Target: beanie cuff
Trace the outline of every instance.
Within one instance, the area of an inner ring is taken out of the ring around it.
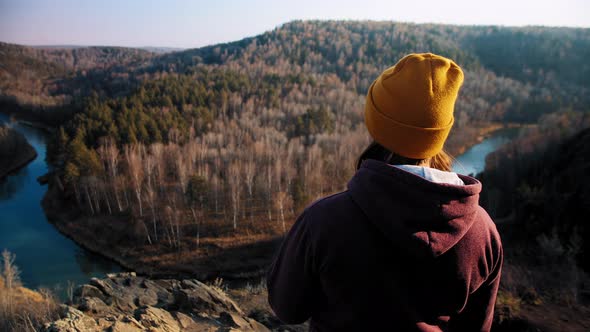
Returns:
[[[434,156],[442,150],[445,141],[449,134],[454,122],[454,117],[451,117],[450,123],[444,127],[434,128],[426,128],[413,126],[399,122],[379,111],[374,104],[372,98],[372,90],[375,83],[370,87],[365,106],[365,122],[369,132],[374,140],[392,152],[404,157],[415,159],[425,159]]]

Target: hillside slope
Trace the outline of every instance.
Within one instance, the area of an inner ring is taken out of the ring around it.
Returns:
[[[364,95],[373,78],[404,55],[411,52],[433,52],[452,58],[467,70],[466,94],[474,97],[461,99],[458,108],[470,115],[484,113],[487,120],[503,119],[507,107],[498,101],[509,103],[511,120],[530,120],[542,113],[561,106],[577,108],[588,103],[589,66],[586,62],[590,48],[590,29],[533,27],[517,28],[489,26],[463,26],[362,21],[294,21],[257,36],[230,43],[158,55],[137,49],[106,47],[98,47],[67,49],[40,49],[0,43],[0,97],[26,106],[43,107],[68,105],[93,91],[108,96],[124,95],[140,82],[160,77],[163,73],[174,74],[192,74],[199,65],[221,66],[229,69],[248,68],[254,64],[256,68],[251,74],[270,67],[280,82],[287,83],[286,74],[334,75],[356,93]],[[465,105],[467,99],[480,98],[484,101],[476,106]],[[479,112],[473,112],[470,107],[476,107]]]
[[[590,123],[590,113],[562,112],[544,116],[537,126],[526,128],[517,139],[505,145],[488,156],[485,170],[480,177],[485,186],[481,198],[482,204],[495,220],[503,240],[505,257],[498,307],[498,313],[501,318],[511,318],[504,326],[508,332],[511,325],[523,320],[546,331],[587,331],[590,326],[590,275],[589,255],[590,251],[590,228],[587,221],[590,217]]]
[[[56,125],[68,119],[79,107],[80,98],[90,95],[94,91],[98,92],[105,91],[112,95],[123,94],[138,83],[133,77],[129,78],[129,71],[146,65],[156,54],[146,51],[137,49],[114,47],[47,48],[36,48],[4,43],[0,42],[0,111],[44,122],[50,125]]]

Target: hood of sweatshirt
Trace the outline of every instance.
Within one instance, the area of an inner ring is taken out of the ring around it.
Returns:
[[[481,190],[481,183],[473,177],[458,175],[465,185],[433,182],[413,173],[377,160],[366,159],[347,185],[352,198],[368,218],[393,245],[415,257],[436,257],[442,255],[459,242],[473,224],[479,208],[479,194]]]

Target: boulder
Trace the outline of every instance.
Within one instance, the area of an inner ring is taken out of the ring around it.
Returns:
[[[140,332],[144,331],[144,330],[143,326],[139,325],[139,323],[134,323],[122,321],[115,321],[111,327],[110,326],[110,331],[113,332]]]
[[[85,297],[78,300],[78,309],[84,312],[89,312],[95,314],[113,314],[115,311],[108,305],[103,302],[100,298],[94,297]]]
[[[207,286],[197,281],[191,280],[189,281],[183,281],[182,288],[180,289],[175,289],[173,293],[174,295],[176,305],[189,311],[215,313],[217,314],[228,311],[235,312],[243,315],[243,313],[233,300],[232,300],[220,291],[212,287]]]
[[[99,299],[104,300],[105,297],[101,290],[94,286],[86,284],[85,284],[76,288],[76,289],[73,294],[75,298],[94,297]]]
[[[234,313],[222,312],[220,315],[220,320],[223,324],[228,326],[239,331],[268,331],[267,327],[259,323],[253,319],[239,315]]]
[[[88,284],[78,287],[74,294],[74,306],[63,306],[60,319],[45,326],[46,331],[62,332],[79,331],[109,331],[130,332],[141,331],[164,332],[191,331],[270,331],[264,325],[251,318],[247,317],[234,301],[218,288],[209,286],[195,279],[178,280],[172,279],[159,279],[153,280],[130,273],[110,274],[104,279],[92,278]]]
[[[152,331],[171,332],[181,332],[181,326],[179,322],[173,317],[171,313],[165,310],[157,308],[151,307],[146,307],[137,310],[135,314],[136,319],[146,328]]]
[[[81,311],[69,306],[63,305],[60,308],[60,316],[64,318],[59,320],[45,325],[45,330],[48,332],[68,332],[91,331],[99,331],[99,327],[96,320],[86,315]]]

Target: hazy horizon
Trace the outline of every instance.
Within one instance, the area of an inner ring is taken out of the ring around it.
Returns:
[[[183,50],[205,47],[218,44],[229,43],[256,36],[272,30],[290,22],[299,21],[301,19],[296,19],[282,23],[276,26],[253,35],[245,36],[232,40],[222,41],[215,43],[191,47],[169,46],[162,46],[157,44],[153,45],[123,45],[101,44],[30,44],[18,43],[2,40],[0,42],[36,48],[74,48],[97,47],[115,47],[128,48],[147,49],[151,48],[155,49],[172,50],[170,51]],[[365,21],[380,22],[389,22],[415,24],[433,24],[437,25],[470,26],[494,26],[510,28],[540,27],[574,29],[590,29],[590,27],[558,26],[538,25],[524,25],[520,26],[512,25],[488,24],[458,24],[434,22],[414,22],[390,20],[353,19],[303,19],[300,21],[340,21],[361,22]]]
[[[363,20],[462,25],[534,26],[584,28],[590,27],[590,18],[587,14],[590,5],[583,0],[561,0],[557,5],[552,1],[516,1],[501,0],[490,3],[477,3],[465,0],[448,0],[441,6],[440,2],[426,1],[412,3],[393,1],[377,0],[360,2],[352,0],[315,2],[311,0],[286,3],[278,3],[268,0],[258,0],[246,3],[235,0],[223,0],[212,3],[202,1],[188,2],[182,0],[162,1],[148,1],[132,0],[124,2],[109,0],[93,3],[70,0],[23,0],[21,1],[0,1],[0,40],[4,42],[32,46],[112,46],[142,48],[147,47],[187,49],[234,41],[258,35],[294,20]]]

